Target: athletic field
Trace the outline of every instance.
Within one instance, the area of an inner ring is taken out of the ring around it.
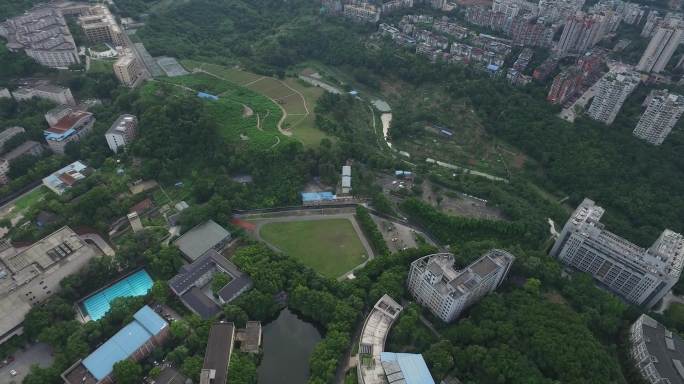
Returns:
[[[264,224],[260,229],[260,236],[263,240],[325,276],[331,278],[338,278],[360,264],[366,261],[368,256],[349,219],[340,218],[338,219],[330,219],[284,222],[273,222]]]

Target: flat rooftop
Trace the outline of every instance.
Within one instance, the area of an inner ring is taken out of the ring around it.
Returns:
[[[210,220],[189,230],[176,240],[174,243],[186,257],[193,261],[197,259],[209,250],[213,248],[226,239],[230,238],[231,234],[224,228],[212,220]]]
[[[228,376],[228,367],[234,340],[234,327],[233,323],[216,323],[211,327],[202,370],[212,370],[215,372],[214,379],[210,384],[226,384]],[[199,384],[205,384],[201,378]]]

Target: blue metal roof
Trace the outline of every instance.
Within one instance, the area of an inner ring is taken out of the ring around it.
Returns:
[[[111,373],[114,365],[118,362],[126,359],[145,343],[154,335],[167,326],[167,323],[148,306],[143,306],[134,316],[134,321],[128,324],[87,357],[81,362],[98,381],[103,379]]]
[[[301,194],[303,203],[304,202],[317,201],[330,201],[335,200],[336,196],[331,193],[333,192],[302,192]]]
[[[198,92],[197,96],[204,99],[215,100],[219,100],[219,97],[216,96],[208,93],[202,92]]]
[[[83,306],[91,320],[98,320],[105,316],[110,308],[110,303],[115,299],[121,297],[133,297],[146,295],[153,285],[153,281],[147,272],[143,268],[121,280],[93,294],[83,301]]]
[[[421,354],[396,353],[388,352],[382,352],[380,355],[381,362],[396,362],[399,366],[402,372],[406,384],[435,384],[435,383]]]

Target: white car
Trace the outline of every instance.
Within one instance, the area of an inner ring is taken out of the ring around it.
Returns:
[[[9,371],[10,375],[14,377],[15,376],[17,376],[18,372],[15,370],[13,369]]]

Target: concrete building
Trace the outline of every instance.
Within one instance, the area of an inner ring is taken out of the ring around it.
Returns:
[[[91,172],[90,167],[79,161],[77,161],[68,165],[46,177],[42,180],[43,184],[49,189],[58,195],[61,195],[74,185],[88,176]]]
[[[376,303],[365,320],[359,339],[359,345],[357,363],[357,376],[359,384],[384,384],[386,379],[381,362],[381,353],[383,353],[386,340],[392,325],[404,308],[389,296],[385,294]]]
[[[591,48],[603,38],[607,32],[606,27],[607,19],[604,15],[592,14],[587,14],[579,11],[578,13],[566,19],[562,34],[554,50],[560,55],[571,54],[582,54]]]
[[[383,352],[379,355],[386,382],[394,384],[435,384],[425,361],[421,354],[402,353]]]
[[[114,72],[119,81],[126,87],[135,87],[142,78],[143,74],[141,65],[133,54],[127,54],[120,57],[113,65]]]
[[[352,188],[351,181],[351,166],[346,165],[342,167],[341,182],[341,194],[347,194],[351,193]]]
[[[0,132],[0,149],[3,147],[6,142],[16,135],[25,133],[25,129],[22,127],[10,127]]]
[[[7,48],[13,52],[24,50],[27,55],[42,65],[55,68],[65,68],[80,63],[77,47],[61,12],[51,5],[44,4],[28,11],[23,15],[7,20],[0,25],[0,36],[7,39]]]
[[[231,233],[212,220],[210,220],[189,230],[176,240],[174,242],[188,260],[192,262],[198,259],[211,249],[219,251],[231,240]]]
[[[66,145],[71,142],[78,142],[92,131],[95,121],[94,114],[82,111],[72,111],[48,129],[44,131],[45,140],[52,151],[59,154],[64,154]]]
[[[375,23],[379,21],[381,12],[380,8],[379,8],[372,4],[364,2],[355,3],[347,4],[343,5],[343,15],[347,18],[357,22],[368,23]]]
[[[49,100],[57,104],[70,105],[75,105],[76,103],[71,91],[69,88],[44,83],[42,84],[38,84],[34,86],[27,86],[21,87],[12,92],[12,96],[18,101],[29,100],[33,98],[39,98]]]
[[[262,339],[262,326],[260,321],[247,321],[244,329],[238,329],[237,333],[236,338],[240,343],[240,352],[247,353],[258,354]]]
[[[592,275],[601,285],[629,302],[649,308],[656,304],[672,287],[678,281],[684,261],[684,238],[679,234],[666,229],[649,249],[644,249],[606,230],[600,220],[605,211],[589,199],[585,199],[575,211],[563,228],[550,253],[565,264]]]
[[[144,228],[137,212],[132,212],[127,215],[127,217],[129,222],[134,233],[137,233],[143,230]]]
[[[205,319],[210,318],[221,312],[220,306],[233,300],[252,287],[253,283],[249,276],[243,273],[230,261],[211,248],[202,256],[190,264],[184,265],[176,276],[169,280],[168,284],[173,293],[177,295],[183,304],[189,309]],[[232,279],[214,295],[210,285],[216,273],[225,273]]]
[[[48,111],[45,115],[45,119],[50,126],[56,125],[62,119],[70,114],[76,110],[70,106],[66,105],[58,105],[58,106]]]
[[[22,323],[25,316],[33,306],[38,305],[60,289],[60,281],[64,278],[77,272],[87,265],[90,260],[99,255],[98,251],[86,243],[72,230],[68,227],[63,227],[28,247],[19,250],[13,247],[7,239],[0,240],[0,344],[12,336],[23,333]]]
[[[680,43],[684,34],[684,26],[682,26],[681,21],[677,20],[670,23],[663,22],[656,28],[654,33],[636,68],[638,71],[650,73],[651,72],[659,73],[664,70]]]
[[[395,11],[402,9],[412,8],[414,5],[414,0],[389,0],[391,1],[384,2],[381,7],[381,12],[384,14],[388,14]]]
[[[433,314],[445,322],[451,322],[458,318],[463,311],[487,294],[495,290],[502,283],[509,271],[515,257],[504,250],[492,249],[464,269],[459,271],[454,268],[454,255],[447,253],[432,254],[412,262],[407,283],[409,291],[418,303],[429,308]]]
[[[630,328],[629,338],[630,344],[630,353],[638,369],[646,382],[653,384],[684,384],[684,342],[678,334],[669,330],[648,315],[642,314]]]
[[[66,370],[61,376],[65,384],[114,384],[114,379],[112,374],[114,365],[119,362],[129,359],[135,361],[140,361],[150,354],[153,350],[162,345],[169,335],[169,324],[151,308],[145,305],[133,315],[133,321],[125,326],[87,357],[78,361]]]
[[[200,384],[227,384],[228,380],[228,368],[234,345],[235,335],[235,328],[233,323],[220,322],[213,325],[210,330],[203,366],[200,375]]]
[[[684,96],[675,94],[671,94],[666,90],[657,90],[652,92],[646,111],[642,114],[638,123],[633,132],[635,136],[657,146],[662,144],[684,112]]]
[[[109,147],[114,153],[118,153],[119,149],[121,148],[125,149],[135,138],[137,134],[138,119],[132,115],[124,114],[119,117],[106,132],[105,135],[106,140]]]
[[[638,85],[640,80],[637,74],[632,72],[625,72],[621,73],[609,72],[598,81],[596,93],[588,110],[588,115],[593,119],[608,125],[612,124],[623,104],[626,99]]]
[[[563,104],[568,101],[571,97],[575,95],[580,88],[583,78],[582,73],[577,67],[571,67],[570,69],[562,71],[555,77],[547,96],[548,101],[553,104]]]
[[[10,181],[8,175],[12,161],[13,161],[23,156],[38,156],[42,154],[44,149],[38,142],[32,141],[27,141],[0,157],[0,184],[4,185]]]
[[[116,20],[107,7],[101,4],[90,7],[88,14],[79,17],[78,22],[81,26],[85,35],[91,43],[109,42],[117,46],[124,46],[125,44],[123,33]]]

